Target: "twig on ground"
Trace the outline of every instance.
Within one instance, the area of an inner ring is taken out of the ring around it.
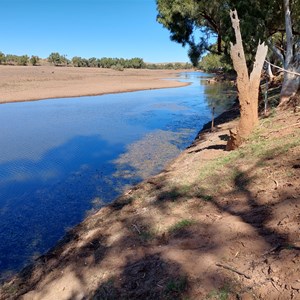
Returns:
[[[279,292],[281,291],[276,287],[276,286],[274,281],[272,280],[271,279],[271,283],[275,289]]]
[[[141,232],[137,226],[138,225],[132,224],[133,227],[137,230],[140,235],[141,233]]]
[[[274,179],[273,180],[276,185],[276,189],[277,189],[279,185],[277,181]]]
[[[279,244],[277,245],[264,253],[263,253],[262,257],[263,256],[267,255],[277,250],[281,247],[281,244]]]
[[[221,267],[225,269],[229,270],[238,274],[245,277],[245,278],[250,279],[251,279],[251,276],[248,275],[244,273],[229,266],[218,263],[216,263],[216,266]]]
[[[287,215],[285,217],[280,220],[277,224],[277,226],[282,225],[282,221],[290,217]]]

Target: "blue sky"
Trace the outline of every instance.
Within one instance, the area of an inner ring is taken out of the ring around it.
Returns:
[[[125,58],[140,57],[146,62],[188,62],[187,49],[169,39],[169,31],[156,22],[157,13],[155,0],[1,0],[1,9],[0,26],[1,30],[0,41],[0,50],[6,54],[23,55],[21,54],[37,55],[45,59],[52,52],[58,52],[65,55],[70,59],[74,56],[91,57],[121,57]]]

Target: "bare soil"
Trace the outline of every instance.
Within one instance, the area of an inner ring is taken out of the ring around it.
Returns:
[[[63,67],[47,66],[8,66],[0,65],[0,103],[34,100],[53,98],[71,97],[97,95],[110,93],[129,92],[131,91],[186,86],[187,83],[167,79],[175,79],[178,72],[173,70],[145,70],[127,69],[120,71],[110,69],[88,68]]]
[[[237,119],[218,125],[214,132],[203,131],[191,147],[187,149],[162,172],[129,190],[112,204],[103,208],[70,231],[62,241],[48,253],[37,259],[35,263],[2,285],[0,292],[0,299],[194,299],[300,299],[300,116],[300,112],[280,111],[262,120],[249,140],[238,150],[228,152],[224,150],[228,137],[228,130],[236,125]]]

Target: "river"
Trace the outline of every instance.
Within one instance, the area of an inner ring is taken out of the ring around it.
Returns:
[[[0,279],[17,271],[53,246],[65,233],[71,227],[82,221],[84,217],[110,202],[125,189],[158,172],[192,142],[198,132],[211,118],[211,107],[216,105],[216,114],[220,113],[232,103],[232,93],[223,84],[211,85],[203,84],[203,80],[209,75],[202,73],[193,72],[180,74],[180,80],[192,83],[186,87],[76,98],[52,99],[39,101],[2,104],[0,108],[0,235]]]

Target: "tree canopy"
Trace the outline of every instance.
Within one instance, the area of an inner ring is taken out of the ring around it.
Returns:
[[[163,26],[169,30],[171,39],[183,45],[188,45],[190,57],[198,58],[207,51],[215,53],[223,53],[228,54],[229,42],[233,40],[234,36],[231,27],[229,15],[229,9],[235,9],[238,11],[241,22],[240,26],[243,33],[245,51],[248,57],[254,54],[253,49],[261,39],[262,40],[273,42],[276,49],[282,53],[285,40],[285,32],[283,0],[212,0],[208,1],[198,0],[156,0],[158,13],[157,19]],[[292,0],[291,5],[293,24],[293,32],[300,37],[300,0]],[[217,42],[217,47],[212,46]]]
[[[49,62],[54,64],[56,66],[69,64],[69,60],[67,59],[65,55],[61,55],[57,52],[53,52],[49,55],[48,60]]]
[[[188,45],[189,49],[189,56],[193,64],[197,64],[200,56],[208,52],[225,55],[225,57],[229,57],[230,41],[234,41],[234,35],[231,27],[229,13],[230,9],[236,9],[239,15],[241,31],[243,35],[243,41],[247,64],[251,65],[254,58],[256,46],[260,41],[266,41],[273,54],[273,57],[277,63],[289,70],[300,71],[300,0],[212,0],[208,1],[200,0],[156,0],[158,13],[157,20],[166,28],[170,31],[170,38],[184,46]],[[287,38],[286,29],[289,25],[291,38]],[[290,16],[290,23],[286,22],[287,16]],[[293,55],[288,53],[293,52]],[[289,11],[287,14],[287,7]]]

